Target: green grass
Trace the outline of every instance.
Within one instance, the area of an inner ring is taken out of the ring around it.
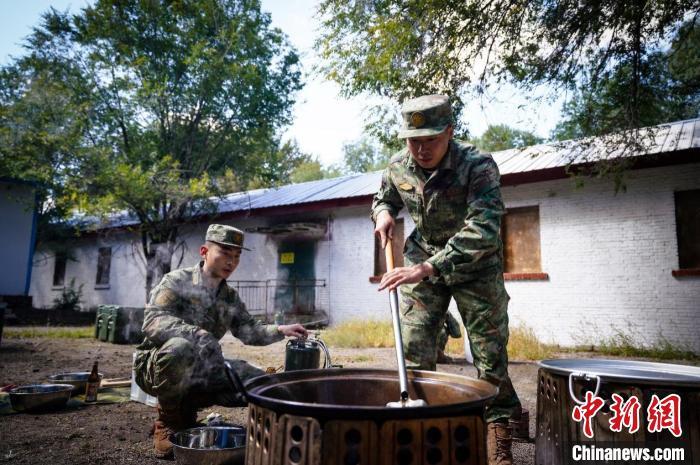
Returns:
[[[700,356],[673,344],[663,337],[659,337],[654,343],[644,346],[640,346],[630,334],[618,331],[614,336],[604,339],[596,345],[590,346],[586,345],[577,347],[578,350],[587,350],[606,355],[628,357],[650,358],[660,360],[700,360]]]
[[[323,330],[321,334],[322,340],[330,346],[342,348],[378,348],[393,347],[394,341],[393,332],[391,323],[375,321],[354,321],[345,323]]]
[[[394,347],[393,329],[390,322],[367,321],[353,321],[334,326],[322,332],[321,337],[329,346],[343,348],[389,348]],[[533,360],[538,360],[552,357],[558,347],[542,343],[536,338],[532,330],[523,326],[511,328],[508,349],[510,359]],[[450,338],[446,348],[446,354],[459,357],[464,355],[463,338],[456,339]]]
[[[94,338],[94,326],[78,327],[55,327],[37,326],[35,327],[4,327],[2,338],[5,339],[47,338],[76,339]]]
[[[537,338],[532,329],[524,325],[521,325],[516,327],[510,328],[510,334],[508,346],[508,353],[509,359],[532,360],[541,360],[553,357],[559,346],[544,343]]]

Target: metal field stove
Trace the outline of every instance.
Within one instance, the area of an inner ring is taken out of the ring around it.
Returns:
[[[399,380],[394,370],[366,369],[328,369],[291,371],[254,378],[246,384],[249,412],[246,428],[248,432],[246,459],[248,465],[294,465],[327,464],[357,465],[397,464],[401,465],[445,463],[479,465],[486,464],[485,424],[483,418],[485,404],[497,394],[497,388],[486,382],[452,374],[418,371],[408,371],[408,384],[410,397],[424,399],[428,405],[421,407],[392,408],[386,406],[388,401],[394,400],[399,389]]]

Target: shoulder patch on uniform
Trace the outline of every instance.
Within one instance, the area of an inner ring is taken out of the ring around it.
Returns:
[[[158,292],[154,300],[154,304],[160,306],[166,306],[171,305],[176,302],[177,296],[175,292],[171,289],[165,288]]]
[[[402,183],[398,185],[399,188],[405,191],[410,191],[414,189],[414,186],[408,183]]]

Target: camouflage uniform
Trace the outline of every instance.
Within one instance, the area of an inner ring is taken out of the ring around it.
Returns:
[[[217,289],[209,289],[202,284],[201,263],[193,267],[181,269],[168,273],[152,292],[149,304],[145,311],[143,330],[146,336],[143,342],[138,348],[135,364],[136,383],[146,392],[158,397],[160,404],[175,409],[184,403],[199,408],[214,404],[228,406],[240,405],[238,398],[234,393],[224,371],[224,359],[218,342],[228,330],[245,344],[254,345],[265,345],[284,339],[275,325],[263,325],[249,314],[237,293],[223,281]],[[243,381],[265,372],[241,360],[229,360]],[[204,337],[195,333],[202,329],[210,333]]]
[[[456,338],[462,337],[460,325],[454,317],[450,312],[446,312],[446,318],[445,323],[438,333],[437,345],[436,345],[438,352],[441,351],[444,353],[449,337]]]
[[[406,240],[404,249],[405,267],[427,262],[432,264],[437,274],[419,283],[400,286],[402,329],[406,357],[422,369],[435,370],[436,365],[438,333],[444,324],[450,299],[454,298],[466,328],[479,378],[499,386],[499,395],[486,410],[486,421],[491,422],[519,415],[520,403],[507,373],[508,360],[506,349],[508,338],[507,294],[503,282],[502,245],[500,235],[501,218],[505,211],[500,192],[500,175],[496,164],[490,155],[482,153],[470,145],[451,140],[446,154],[432,174],[424,171],[415,161],[407,149],[393,157],[383,175],[381,187],[373,200],[372,217],[375,221],[379,212],[386,210],[395,218],[404,205],[417,227]]]

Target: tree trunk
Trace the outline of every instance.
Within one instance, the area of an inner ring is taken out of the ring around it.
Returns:
[[[176,245],[174,240],[170,240],[160,243],[155,242],[144,236],[142,243],[144,255],[146,258],[146,283],[145,287],[146,295],[146,301],[150,301],[150,294],[152,289],[160,282],[164,275],[171,271],[172,258]]]

